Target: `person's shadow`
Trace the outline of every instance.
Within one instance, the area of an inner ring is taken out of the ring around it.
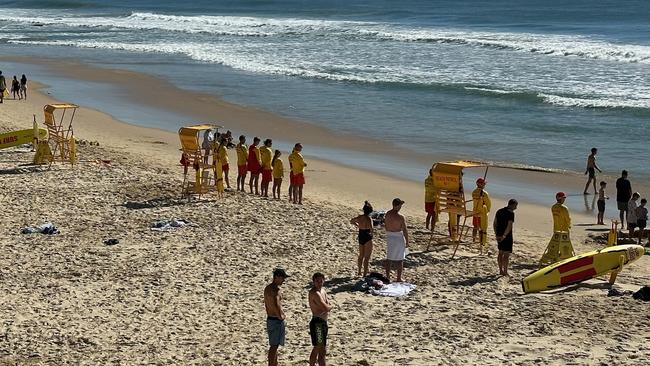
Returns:
[[[589,202],[589,195],[585,195],[587,194],[583,195],[584,198],[585,210],[588,213],[592,213],[594,212],[597,200],[597,195],[593,195],[591,202]]]

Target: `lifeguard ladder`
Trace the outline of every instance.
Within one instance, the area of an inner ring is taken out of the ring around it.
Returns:
[[[62,104],[49,104],[44,106],[44,123],[47,128],[48,134],[47,141],[39,142],[34,163],[45,163],[49,161],[50,165],[55,161],[70,162],[73,166],[76,161],[76,144],[72,125],[76,111],[79,107],[73,104],[64,103]],[[57,111],[61,112],[57,119]],[[66,123],[66,114],[69,116]]]
[[[431,171],[435,193],[435,207],[437,219],[441,213],[447,213],[449,217],[448,229],[450,242],[454,245],[453,259],[463,238],[471,228],[471,219],[474,215],[474,211],[466,209],[471,206],[472,199],[466,201],[462,178],[463,169],[477,167],[486,167],[484,178],[487,174],[488,166],[482,163],[467,161],[454,161],[452,162],[439,162],[433,164]],[[435,231],[433,228],[427,249],[433,244],[435,236]],[[470,218],[470,225],[467,225],[467,218]]]
[[[182,186],[182,197],[186,197],[190,199],[192,195],[202,195],[215,189],[217,172],[214,156],[215,152],[214,145],[214,141],[209,141],[208,149],[204,149],[200,140],[206,131],[213,130],[216,137],[219,128],[223,128],[223,126],[208,124],[195,125],[182,127],[178,131],[180,140],[182,153],[181,164],[184,168],[184,178]],[[194,180],[188,172],[190,166],[195,170]]]

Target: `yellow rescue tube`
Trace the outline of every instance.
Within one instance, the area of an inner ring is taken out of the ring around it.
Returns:
[[[615,270],[620,270],[620,263],[625,265],[634,262],[643,256],[645,252],[644,247],[637,245],[620,245],[608,247],[603,249],[585,253],[566,259],[543,268],[529,275],[521,281],[524,293],[530,293],[542,291],[577,283],[596,277],[604,275]]]

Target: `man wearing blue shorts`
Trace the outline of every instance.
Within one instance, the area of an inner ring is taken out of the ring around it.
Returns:
[[[278,268],[273,271],[273,281],[264,288],[264,299],[267,316],[267,331],[269,340],[268,363],[269,366],[274,366],[278,365],[278,348],[280,345],[284,346],[286,333],[285,315],[283,311],[281,303],[282,299],[282,294],[280,288],[286,278],[289,277],[284,269]]]

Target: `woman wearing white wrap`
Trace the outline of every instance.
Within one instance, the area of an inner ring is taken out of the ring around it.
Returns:
[[[395,262],[397,269],[397,278],[396,282],[402,282],[403,261],[405,258],[405,250],[409,244],[409,239],[405,219],[399,212],[404,201],[396,197],[392,202],[392,209],[387,212],[385,216],[385,223],[387,247],[386,246],[387,258],[384,263],[386,274],[386,278],[390,280],[390,272],[392,263]]]

